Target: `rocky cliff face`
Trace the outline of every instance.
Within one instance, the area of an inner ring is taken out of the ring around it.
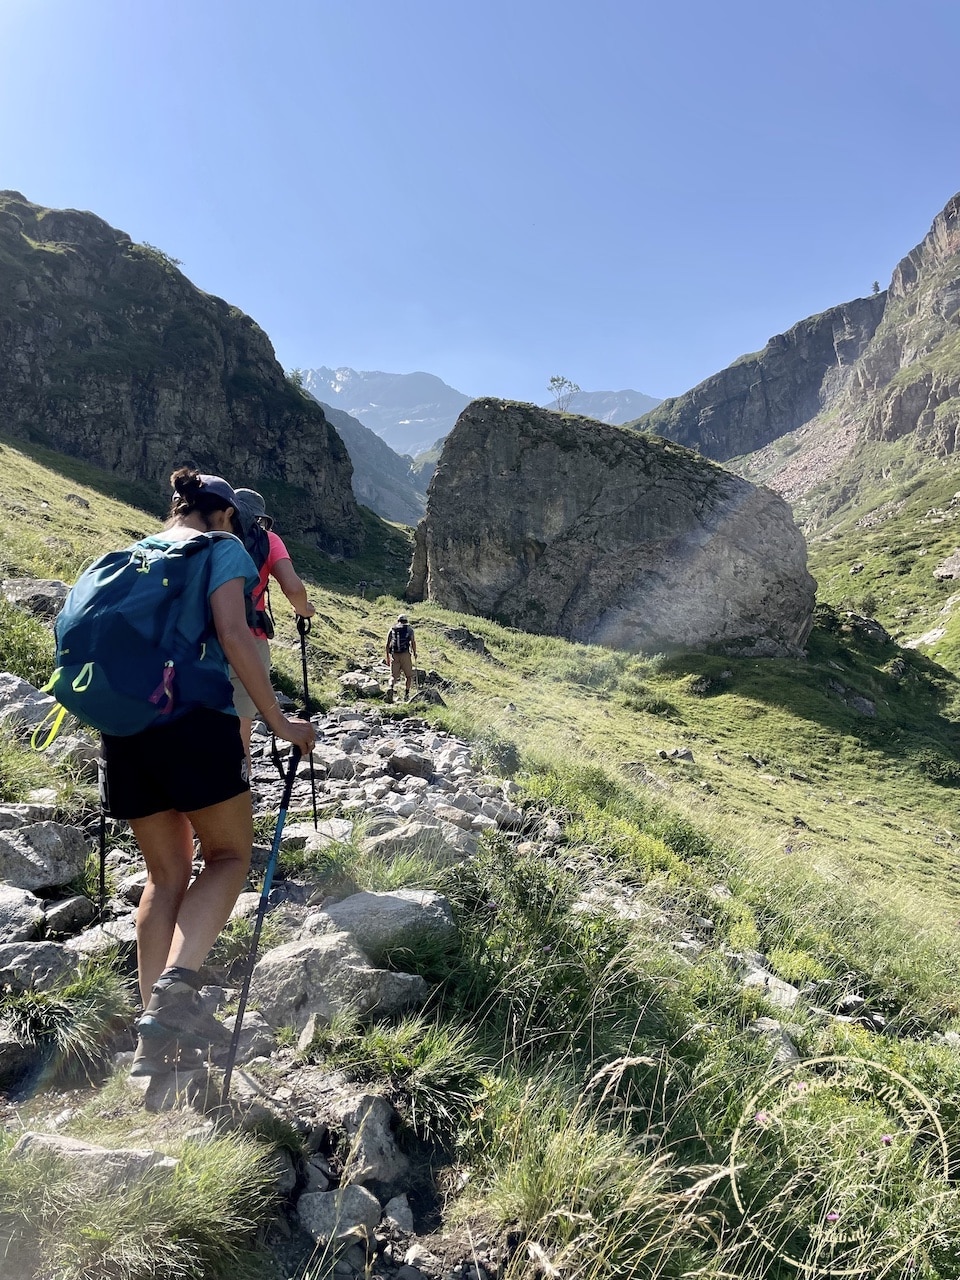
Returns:
[[[412,468],[412,460],[406,455],[399,455],[379,436],[349,414],[321,402],[324,414],[337,431],[349,453],[353,467],[352,486],[356,499],[386,519],[414,526],[424,514],[426,483]]]
[[[89,212],[43,209],[14,192],[0,193],[0,424],[8,435],[33,440],[129,477],[155,481],[165,490],[172,468],[187,461],[264,492],[284,532],[311,539],[326,550],[350,554],[360,548],[360,515],[350,487],[351,468],[346,449],[319,407],[287,381],[262,330],[238,309],[197,289],[164,254],[129,238]]]
[[[649,651],[720,644],[733,650],[761,654],[797,654],[811,627],[815,583],[806,570],[806,547],[784,500],[669,442],[585,419],[500,400],[480,400],[467,407],[448,437],[428,493],[427,514],[418,527],[408,597],[491,617],[525,629],[629,649]]]
[[[888,289],[870,298],[856,300],[798,324],[786,334],[772,338],[763,352],[744,357],[681,397],[666,401],[634,424],[686,444],[718,460],[752,456],[737,466],[799,503],[808,521],[858,501],[866,485],[879,492],[894,470],[902,482],[936,459],[956,453],[960,428],[960,194],[937,216],[927,236],[895,269]],[[910,444],[894,456],[896,441]]]
[[[750,453],[812,419],[855,379],[854,364],[872,337],[883,314],[885,294],[856,300],[798,323],[786,333],[771,338],[762,352],[745,356],[680,397],[665,400],[636,424],[720,461]]]

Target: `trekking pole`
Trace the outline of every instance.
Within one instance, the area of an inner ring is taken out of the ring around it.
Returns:
[[[309,694],[306,643],[306,637],[313,628],[309,618],[297,615],[296,624],[300,637],[304,701],[304,714],[307,721],[311,720],[311,708]],[[318,828],[318,817],[316,783],[313,755],[311,751],[309,758],[309,766],[313,813],[313,824],[316,831]]]
[[[243,983],[225,1071],[220,1103],[221,1107],[226,1106],[246,1008],[253,971],[268,900],[277,863],[281,839],[301,753],[300,749],[293,746],[290,763],[286,774],[273,842],[265,873],[258,909],[247,968]]]

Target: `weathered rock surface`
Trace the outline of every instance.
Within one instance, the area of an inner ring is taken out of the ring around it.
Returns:
[[[84,1184],[89,1191],[103,1192],[118,1189],[146,1176],[169,1179],[177,1168],[178,1160],[155,1151],[142,1149],[103,1148],[58,1134],[30,1132],[21,1135],[7,1157],[14,1162],[45,1156],[67,1166],[72,1177]]]
[[[806,570],[806,547],[785,502],[768,490],[758,488],[694,454],[645,435],[516,403],[482,399],[467,407],[447,440],[429,492],[427,514],[418,527],[407,597],[491,617],[522,628],[620,648],[654,650],[722,644],[741,652],[796,654],[812,626],[815,583]]]
[[[772,337],[762,351],[741,358],[681,396],[668,398],[638,421],[639,426],[721,461],[751,453],[812,419],[846,387],[853,375],[853,365],[875,333],[884,311],[885,293],[840,305],[796,324],[785,333]]]
[[[251,997],[269,1024],[277,1028],[286,1024],[301,1030],[313,1013],[328,1021],[336,1012],[352,1010],[361,1015],[389,1013],[423,1005],[429,991],[423,979],[415,975],[373,968],[346,933],[339,932],[281,945],[271,950],[257,962],[251,984]]]
[[[668,399],[634,424],[723,460],[752,455],[739,465],[749,477],[765,482],[799,506],[798,511],[810,526],[846,503],[859,504],[853,458],[863,453],[862,484],[880,508],[884,491],[900,485],[935,458],[955,454],[960,438],[960,365],[955,354],[960,322],[960,198],[958,194],[938,213],[926,238],[897,265],[887,290],[833,308],[771,338],[763,351],[741,358],[680,397]],[[895,483],[884,469],[889,460],[876,447],[913,435],[918,446],[897,462]]]
[[[87,850],[82,831],[74,827],[53,822],[41,822],[13,829],[0,831],[0,879],[16,887],[33,891],[64,886],[80,875],[85,865]]]
[[[42,209],[14,191],[0,193],[0,414],[6,432],[39,442],[127,477],[156,482],[161,502],[173,464],[188,461],[263,491],[269,506],[283,513],[283,531],[311,538],[326,550],[353,553],[362,540],[359,513],[351,488],[351,466],[345,447],[318,404],[287,381],[264,332],[237,308],[196,288],[163,253],[132,240],[90,212]]]
[[[455,936],[456,928],[450,903],[440,894],[433,890],[400,889],[389,892],[362,892],[325,907],[320,915],[327,918],[335,929],[350,933],[364,952],[376,960],[400,947],[415,947],[426,939],[441,943]]]

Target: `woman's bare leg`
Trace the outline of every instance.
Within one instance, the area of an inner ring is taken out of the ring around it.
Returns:
[[[149,1001],[152,987],[167,964],[177,919],[190,879],[193,854],[193,831],[186,815],[170,810],[131,821],[130,825],[144,856],[148,877],[137,911],[136,920],[139,986],[144,1006]]]
[[[252,801],[248,791],[223,802],[186,814],[199,838],[205,866],[183,896],[173,931],[172,943],[164,966],[178,966],[192,970],[199,969],[228,919],[246,880],[252,854],[253,832]]]

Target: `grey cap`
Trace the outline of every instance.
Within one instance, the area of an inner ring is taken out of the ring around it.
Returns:
[[[239,494],[223,478],[214,475],[200,474],[199,478],[202,489],[219,497],[239,512]]]
[[[266,515],[265,501],[261,494],[251,489],[239,488],[235,494],[237,511],[242,525],[246,533],[259,518]]]
[[[399,614],[396,622],[403,623],[408,623],[408,616],[405,614]]]

